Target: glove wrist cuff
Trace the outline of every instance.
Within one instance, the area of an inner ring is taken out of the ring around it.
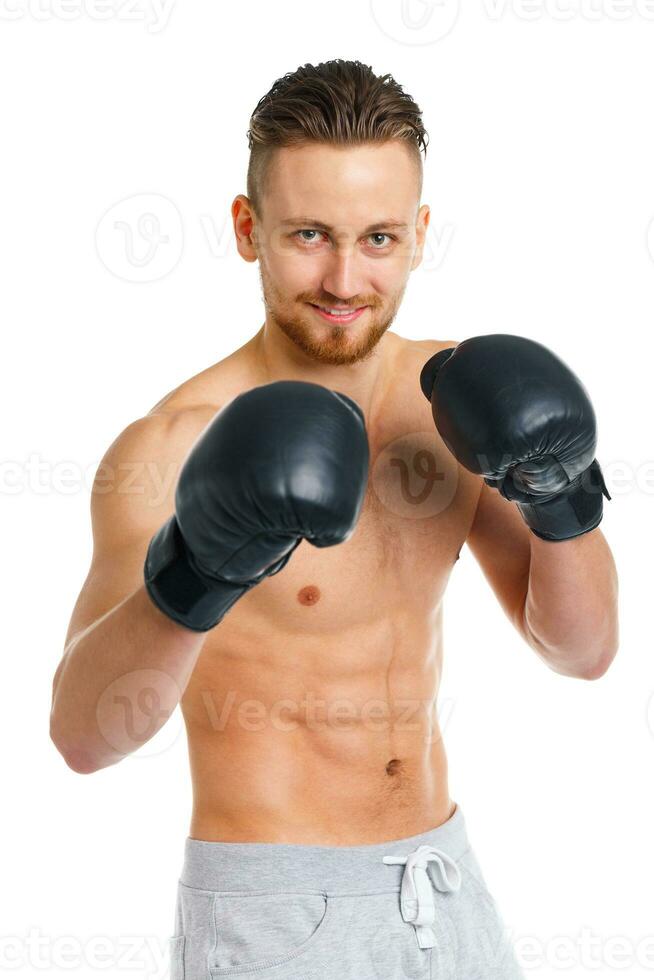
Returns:
[[[526,523],[535,535],[545,540],[558,541],[566,540],[579,536],[596,528],[601,522],[603,515],[603,497],[610,499],[599,463],[594,459],[590,466],[577,479],[571,488],[547,501],[540,503],[520,501],[517,505]]]
[[[251,584],[233,583],[213,578],[208,582],[193,566],[192,559],[183,539],[175,516],[172,516],[151,539],[145,562],[144,575],[146,589],[153,603],[167,616],[180,625],[197,632],[205,632],[217,625],[235,602],[250,588]]]

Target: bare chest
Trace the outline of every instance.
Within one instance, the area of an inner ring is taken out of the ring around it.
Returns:
[[[403,434],[373,447],[367,491],[359,522],[350,539],[335,547],[317,548],[305,541],[294,552],[284,569],[249,592],[229,614],[232,628],[247,627],[248,633],[276,630],[311,637],[380,623],[391,617],[428,615],[438,604],[471,523],[478,494],[478,481],[460,469],[435,432],[429,430]]]

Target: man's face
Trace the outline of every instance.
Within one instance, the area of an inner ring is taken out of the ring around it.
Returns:
[[[279,149],[272,159],[262,204],[263,215],[255,217],[253,233],[267,315],[305,354],[325,364],[351,364],[368,356],[395,319],[411,270],[420,262],[429,212],[427,207],[418,209],[419,180],[416,165],[405,146],[396,141],[383,144],[341,148],[315,144]],[[355,311],[341,318],[334,311]]]

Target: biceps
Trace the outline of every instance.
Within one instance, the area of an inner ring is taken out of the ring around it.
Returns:
[[[107,494],[93,494],[91,504],[93,535],[93,555],[90,568],[75,605],[70,622],[66,644],[74,637],[107,614],[143,584],[143,567],[150,538],[170,515],[171,502],[164,498],[154,506],[150,502],[152,498],[148,487],[147,492],[130,494],[117,491]]]
[[[107,614],[141,586],[143,582],[143,565],[147,542],[139,540],[119,551],[95,556],[92,563],[73,610],[66,639],[66,647],[71,640]]]

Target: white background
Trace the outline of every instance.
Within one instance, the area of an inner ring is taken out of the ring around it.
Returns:
[[[523,962],[530,980],[583,976],[645,978],[654,967],[654,923],[652,918],[654,711],[651,659],[652,435],[654,144],[654,3],[634,0],[524,0],[524,4],[408,0],[248,3],[166,2],[165,6],[73,0],[0,0],[0,167],[0,305],[5,344],[2,506],[5,602],[1,866],[6,898],[0,950],[8,976],[161,977],[190,809],[190,785],[178,712],[141,757],[86,777],[70,772],[47,738],[50,689],[69,615],[90,558],[89,489],[94,468],[110,441],[173,386],[246,342],[263,320],[256,267],[240,261],[231,234],[229,203],[245,186],[248,116],[275,79],[302,64],[336,57],[361,59],[380,73],[391,72],[422,107],[430,138],[423,198],[433,209],[426,265],[414,273],[394,329],[406,337],[448,339],[495,331],[517,332],[548,344],[579,373],[595,401],[600,433],[598,452],[613,497],[602,522],[621,574],[621,648],[609,672],[595,683],[567,679],[550,672],[513,632],[466,548],[454,572],[446,600],[446,669],[441,698],[453,798],[464,808],[472,843],[516,942],[532,937]],[[166,240],[151,248],[150,227],[136,221],[152,212]]]

